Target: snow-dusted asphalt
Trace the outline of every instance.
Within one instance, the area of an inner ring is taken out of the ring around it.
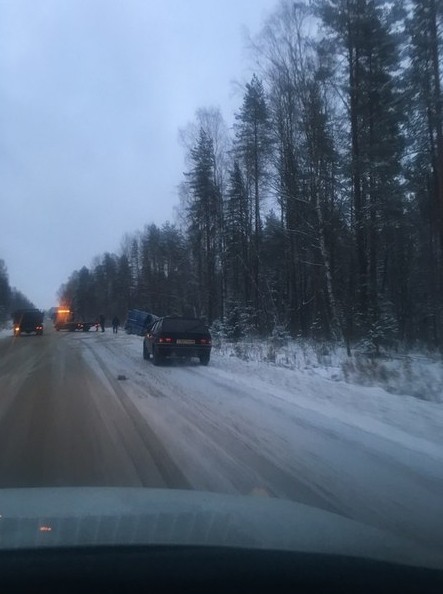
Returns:
[[[443,405],[391,394],[377,388],[365,388],[327,379],[311,373],[278,368],[269,364],[248,363],[214,353],[209,367],[202,367],[196,362],[168,362],[159,368],[142,358],[142,338],[107,331],[103,333],[49,333],[42,337],[1,338],[0,343],[0,486],[65,485],[132,485],[177,487],[291,499],[333,511],[443,549]]]

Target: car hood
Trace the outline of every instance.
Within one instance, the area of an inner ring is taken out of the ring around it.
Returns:
[[[443,553],[427,549],[396,536],[329,512],[288,501],[264,497],[226,495],[193,491],[136,488],[28,488],[22,489],[4,489],[0,491],[0,549],[110,545],[134,545],[219,546],[345,555],[433,568],[443,568]]]

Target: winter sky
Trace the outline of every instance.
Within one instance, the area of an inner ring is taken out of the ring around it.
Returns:
[[[197,108],[219,106],[229,126],[243,96],[238,84],[247,82],[253,73],[253,61],[247,49],[247,32],[255,35],[278,0],[27,0],[0,0],[0,218],[0,257],[6,261],[11,285],[19,289],[40,308],[56,305],[56,291],[74,269],[90,266],[94,257],[107,251],[118,252],[123,234],[140,230],[148,223],[160,224],[174,218],[174,207],[178,204],[177,187],[184,171],[183,152],[177,132],[193,119]]]

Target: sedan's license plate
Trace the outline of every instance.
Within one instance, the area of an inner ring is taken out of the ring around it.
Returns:
[[[177,339],[176,342],[178,344],[186,344],[188,345],[195,344],[195,340],[191,339]]]

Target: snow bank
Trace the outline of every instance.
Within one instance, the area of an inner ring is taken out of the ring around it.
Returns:
[[[248,362],[265,363],[270,366],[295,370],[312,375],[318,375],[334,381],[344,381],[350,384],[381,388],[389,393],[414,397],[426,401],[443,403],[443,364],[441,356],[421,353],[398,354],[390,353],[381,358],[373,358],[357,353],[348,358],[345,348],[329,343],[317,343],[309,341],[288,340],[280,344],[273,339],[248,339],[235,343],[222,341],[215,339],[214,351],[222,357],[235,358]]]
[[[443,484],[443,407],[440,403],[388,392],[380,387],[355,385],[346,382],[340,365],[346,356],[336,349],[309,347],[293,341],[270,350],[266,341],[243,342],[237,345],[217,344],[208,367],[201,367],[197,361],[170,361],[158,367],[142,358],[142,338],[105,332],[71,335],[68,339],[83,344],[85,361],[105,380],[124,374],[127,380],[118,386],[118,393],[123,391],[151,428],[194,489],[243,494],[259,493],[306,503],[425,542],[442,546],[443,520],[441,495]]]
[[[0,329],[0,339],[7,338],[5,337],[10,337],[12,334],[12,329],[10,328],[2,329]]]
[[[300,344],[295,341],[277,350],[274,363],[267,359],[269,346],[264,340],[231,344],[225,342],[217,344],[213,350],[209,367],[205,370],[196,365],[174,368],[174,382],[178,391],[180,381],[186,381],[187,388],[192,388],[188,374],[185,379],[182,375],[192,370],[199,378],[202,373],[208,381],[207,390],[214,390],[214,384],[219,384],[249,395],[255,407],[258,393],[263,395],[263,401],[279,410],[284,418],[291,407],[295,406],[364,431],[443,460],[443,408],[440,402],[435,402],[404,393],[400,394],[375,385],[357,385],[346,379],[341,366],[347,357],[344,349],[326,347],[317,349],[316,345]],[[170,373],[171,368],[153,368],[152,363],[142,361],[142,338],[120,334],[113,337],[112,343],[104,342],[118,355],[113,362],[111,352],[103,353],[111,367],[119,362],[114,374],[125,373],[140,375],[140,368],[152,378],[153,373]],[[416,367],[425,375],[426,370],[433,369],[433,392],[440,390],[443,383],[438,380],[442,365],[424,357],[420,360],[417,354]],[[130,372],[128,365],[135,366]],[[128,358],[123,360],[123,351]]]

